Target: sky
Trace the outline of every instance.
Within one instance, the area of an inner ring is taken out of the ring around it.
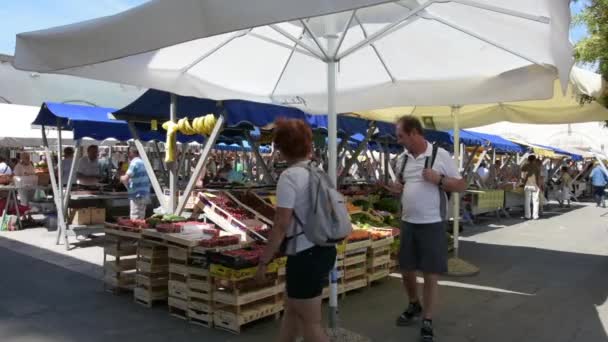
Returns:
[[[78,22],[117,13],[128,9],[146,2],[146,0],[0,0],[3,4],[0,8],[0,53],[4,54],[13,55],[15,46],[15,37],[17,33],[31,31]],[[586,29],[582,27],[574,27],[571,32],[571,38],[574,43],[586,34]],[[579,0],[571,5],[572,13],[579,13],[587,0]]]

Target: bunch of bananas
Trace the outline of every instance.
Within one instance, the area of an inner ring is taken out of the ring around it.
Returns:
[[[165,162],[175,162],[176,136],[177,132],[187,135],[193,135],[197,134],[209,136],[211,133],[216,123],[216,117],[212,114],[207,114],[207,115],[195,118],[191,124],[187,118],[182,118],[176,123],[170,121],[164,122],[162,126],[167,132],[166,151]]]

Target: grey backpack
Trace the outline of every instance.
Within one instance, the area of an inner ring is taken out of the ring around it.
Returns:
[[[323,170],[312,164],[313,162],[299,165],[309,171],[310,195],[311,206],[309,212],[299,212],[295,209],[295,217],[299,221],[303,228],[303,233],[309,241],[319,246],[332,246],[344,240],[352,231],[352,226],[345,200],[341,193],[334,187],[329,177]]]

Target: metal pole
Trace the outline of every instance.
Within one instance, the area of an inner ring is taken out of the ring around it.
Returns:
[[[328,92],[328,148],[329,152],[328,157],[328,175],[333,184],[337,186],[337,131],[336,94],[337,72],[337,60],[333,59],[327,62],[327,78]],[[330,274],[330,286],[329,309],[329,328],[337,328],[338,310],[338,289],[337,276],[338,278],[337,261]],[[335,49],[337,41],[337,35],[331,35],[327,37],[328,52],[332,53]]]
[[[165,185],[168,184],[169,181],[167,176],[167,172],[162,156],[158,142],[158,141],[154,140],[152,144],[153,147],[157,158],[158,158],[160,169],[161,174]]]
[[[225,119],[223,115],[220,115],[216,122],[211,134],[206,140],[202,151],[192,176],[191,176],[182,196],[179,201],[179,204],[177,205],[175,214],[179,215],[184,210],[185,206],[198,179],[201,175],[205,168],[207,158],[212,148],[215,144],[223,125]]]
[[[460,205],[460,193],[453,193],[451,197],[453,201],[453,228],[454,250],[454,254],[455,258],[459,258],[459,227]],[[460,147],[460,138],[459,117],[460,106],[452,106],[452,114],[454,122],[454,157],[457,159],[455,160],[456,166],[460,169],[457,171],[461,172],[460,166],[461,160]]]
[[[56,122],[57,132],[57,157],[58,162],[57,169],[57,176],[59,187],[58,186],[60,198],[61,203],[63,203],[64,199],[62,170],[63,169],[62,164],[62,131],[61,122],[58,118]],[[50,173],[54,169],[49,169]]]
[[[170,213],[175,214],[177,207],[178,194],[177,193],[178,189],[177,184],[177,168],[178,166],[176,162],[174,162],[169,165],[167,165],[169,169],[169,192],[170,192],[168,200],[169,200],[169,209]],[[175,94],[171,94],[170,113],[170,120],[175,123],[177,122],[177,97]],[[177,146],[174,146],[175,150],[173,152],[175,156],[177,153]]]
[[[54,165],[52,160],[52,156],[48,142],[46,134],[45,127],[41,126],[43,143],[45,149],[45,153],[49,170],[49,173],[54,200],[56,206],[57,212],[57,220],[58,230],[56,244],[58,245],[62,236],[66,237],[65,238],[66,244],[66,250],[69,249],[69,245],[67,245],[67,230],[63,208],[57,185],[55,174],[52,170],[54,170]]]

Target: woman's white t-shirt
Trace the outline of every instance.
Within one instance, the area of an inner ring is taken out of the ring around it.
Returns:
[[[295,165],[282,172],[277,183],[277,207],[291,209],[298,208],[298,212],[308,212],[310,205],[309,195],[310,191],[309,184],[309,171],[303,167]],[[286,231],[286,238],[294,237],[288,240],[286,248],[286,254],[290,255],[294,255],[315,246],[309,241],[303,233],[302,226],[294,215]]]

